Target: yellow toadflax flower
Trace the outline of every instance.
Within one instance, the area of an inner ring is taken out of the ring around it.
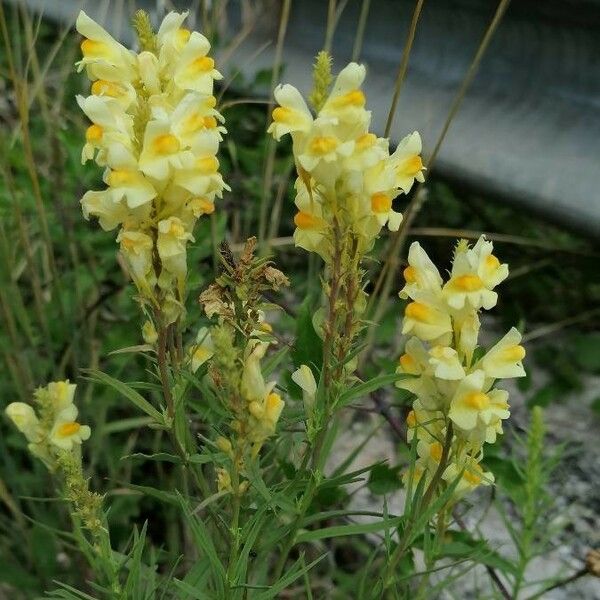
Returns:
[[[190,347],[189,352],[191,364],[191,369],[194,373],[206,362],[214,355],[214,346],[210,332],[206,326],[199,329],[196,338],[195,343]]]
[[[296,186],[298,213],[295,218],[296,230],[294,236],[296,245],[321,255],[326,262],[330,260],[329,248],[334,229],[349,230],[359,241],[359,253],[369,250],[382,227],[387,226],[392,232],[399,228],[402,215],[393,209],[394,198],[408,191],[414,180],[423,181],[423,166],[420,160],[420,137],[415,133],[403,140],[395,153],[390,156],[388,140],[380,138],[368,131],[372,115],[366,108],[366,97],[361,88],[366,75],[365,66],[350,62],[338,75],[330,91],[320,90],[313,97],[323,98],[314,117],[298,89],[288,84],[278,86],[274,93],[278,105],[272,112],[272,122],[268,130],[277,141],[284,135],[291,134],[298,176]],[[329,63],[317,60],[317,69],[328,68]],[[315,77],[320,81],[327,81],[329,77]]]
[[[63,381],[50,382],[47,386],[38,388],[35,392],[33,400],[36,405],[37,410],[31,405],[19,402],[9,404],[5,412],[9,418],[24,435],[29,443],[28,447],[32,454],[41,459],[51,470],[56,467],[62,456],[62,452],[71,452],[75,446],[90,438],[91,430],[89,426],[80,424],[77,420],[78,409],[73,402],[76,386],[67,380]]]
[[[498,434],[502,433],[502,422],[510,416],[508,392],[494,387],[497,379],[525,376],[522,361],[526,352],[520,344],[521,335],[514,327],[494,346],[474,359],[480,326],[479,311],[496,305],[497,294],[493,289],[508,275],[508,268],[493,255],[493,245],[482,236],[472,248],[465,240],[458,243],[449,279],[445,284],[438,270],[417,242],[411,245],[408,257],[409,266],[404,271],[405,284],[399,295],[409,300],[405,313],[402,332],[413,335],[406,343],[404,354],[400,357],[397,372],[406,376],[397,382],[397,386],[413,393],[416,398],[407,419],[409,442],[416,437],[418,458],[415,477],[432,477],[440,463],[444,444],[450,444],[442,478],[448,484],[456,482],[455,494],[457,498],[479,486],[493,483],[493,474],[484,471],[480,464],[484,453],[484,444],[495,442]]]
[[[7,406],[5,410],[6,414],[20,432],[24,434],[28,441],[33,442],[38,442],[42,435],[39,421],[32,406],[21,402],[13,402]]]
[[[81,201],[85,218],[97,217],[105,230],[122,226],[117,236],[123,258],[140,293],[140,299],[155,308],[160,307],[169,323],[181,316],[184,310],[182,301],[187,270],[187,244],[194,239],[192,234],[197,218],[214,211],[214,202],[228,188],[221,177],[216,156],[224,133],[223,118],[216,109],[213,85],[221,76],[209,54],[210,44],[203,35],[182,28],[187,13],[168,13],[156,34],[151,31],[148,19],[136,19],[136,25],[142,50],[137,54],[125,48],[82,11],[77,20],[77,29],[84,37],[81,47],[83,56],[77,70],[85,69],[91,81],[91,94],[87,97],[78,96],[77,101],[90,121],[82,154],[82,161],[93,160],[105,169],[104,178],[106,189],[86,192]]]
[[[306,415],[310,417],[312,413],[316,397],[317,389],[317,384],[311,369],[306,365],[301,365],[297,370],[292,373],[291,378],[302,390],[303,396],[303,402]]]
[[[89,426],[81,424],[77,422],[77,409],[73,404],[71,406],[63,410],[56,415],[55,422],[49,434],[49,439],[52,444],[63,450],[71,450],[74,444],[80,444],[91,436],[91,430]]]

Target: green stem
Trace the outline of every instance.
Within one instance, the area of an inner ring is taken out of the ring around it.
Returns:
[[[431,502],[438,485],[447,466],[453,435],[453,429],[451,421],[447,427],[447,431],[440,461],[431,481],[419,503],[416,516],[413,514],[410,522],[407,524],[402,537],[393,554],[386,568],[383,583],[383,592],[391,586],[395,569],[404,555],[409,546],[414,533],[413,529],[415,524],[426,510]]]
[[[237,563],[237,559],[239,551],[239,544],[240,540],[239,531],[241,501],[239,490],[239,477],[237,473],[234,476],[238,481],[234,488],[233,493],[232,508],[231,537],[230,551],[227,572],[227,577],[228,583],[232,583],[234,569]]]

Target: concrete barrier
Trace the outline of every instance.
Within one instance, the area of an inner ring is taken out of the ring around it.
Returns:
[[[600,63],[600,0],[520,0],[509,7],[443,145],[436,166],[437,174],[596,237],[600,234]],[[426,1],[417,31],[406,82],[402,92],[392,134],[393,141],[416,129],[422,133],[425,155],[433,149],[454,96],[497,5],[496,0]],[[414,4],[407,0],[372,0],[361,57],[368,67],[367,91],[376,131],[383,132],[397,69]],[[293,0],[284,50],[284,79],[307,91],[310,87],[310,65],[323,43],[328,2],[324,0]],[[231,57],[232,63],[247,73],[272,65],[274,43],[262,51],[248,65],[248,59],[276,35],[279,1],[273,0],[269,11]],[[361,2],[350,0],[341,16],[333,44],[334,56],[338,67],[350,58]],[[130,3],[124,0],[101,3],[84,2],[84,9],[119,36],[127,35]],[[27,0],[33,10],[43,10],[48,17],[65,21],[73,18],[81,4],[67,0]],[[240,28],[240,2],[229,1],[227,17],[228,33],[235,34]],[[167,2],[136,2],[137,6],[153,10]],[[180,9],[198,3],[178,2]]]

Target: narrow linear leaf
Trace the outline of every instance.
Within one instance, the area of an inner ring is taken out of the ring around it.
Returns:
[[[396,527],[403,521],[404,517],[401,516],[389,519],[386,519],[371,523],[334,526],[317,530],[304,532],[299,535],[297,539],[298,543],[304,542],[308,542],[335,537],[340,537],[352,535],[358,535],[377,532],[383,530]]]
[[[143,461],[164,462],[178,464],[182,464],[182,459],[178,456],[162,452],[157,453],[149,455],[142,453],[135,453],[124,456],[119,460],[139,460]]]
[[[98,370],[90,369],[86,370],[91,380],[111,387],[133,403],[137,407],[151,417],[158,423],[163,424],[163,418],[160,412],[155,408],[144,398],[136,391],[126,384]]]
[[[363,397],[387,385],[394,383],[399,380],[408,377],[404,374],[400,373],[390,373],[380,375],[366,382],[363,382],[355,385],[341,395],[338,404],[341,406],[346,405],[355,399]]]

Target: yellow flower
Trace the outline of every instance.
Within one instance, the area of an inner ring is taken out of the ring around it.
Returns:
[[[437,341],[437,343],[442,344],[450,338],[452,330],[451,318],[441,305],[432,298],[425,295],[421,296],[417,296],[418,300],[411,302],[406,306],[402,332],[403,334],[412,333],[424,341]]]
[[[33,442],[38,442],[41,437],[41,433],[39,421],[33,408],[29,405],[22,402],[13,402],[7,406],[5,410],[6,414],[20,432],[24,434],[28,441]]]
[[[492,243],[485,240],[484,236],[481,236],[473,248],[459,244],[455,253],[450,280],[445,284],[443,292],[448,305],[455,309],[461,309],[467,303],[475,309],[483,308],[488,310],[494,307],[497,301],[497,293],[491,290],[508,276],[508,268],[506,264],[502,265],[492,253],[493,249]]]
[[[485,371],[486,377],[494,379],[501,378],[505,378],[522,377],[526,375],[522,361],[526,354],[524,347],[520,345],[522,335],[514,327],[483,356],[477,364],[477,366]]]
[[[159,62],[155,54],[149,51],[143,51],[137,56],[139,75],[146,91],[151,95],[159,94],[161,85],[160,78],[160,67]]]
[[[204,140],[201,147],[196,148],[193,158],[186,154],[182,170],[176,170],[173,179],[173,183],[177,186],[183,188],[196,196],[222,197],[223,190],[230,190],[229,186],[225,184],[219,170],[219,162],[215,155],[215,151],[210,147],[214,144],[209,140]]]
[[[415,131],[401,140],[396,149],[389,159],[396,176],[396,185],[406,193],[410,191],[415,180],[422,183],[424,180],[423,170],[425,169],[420,156],[422,145],[419,133]]]
[[[154,345],[158,339],[158,334],[155,327],[153,322],[149,320],[144,322],[142,329],[142,335],[145,343],[150,345]]]
[[[509,417],[508,393],[503,390],[485,390],[485,373],[481,370],[476,370],[461,381],[450,405],[449,418],[462,430],[468,431],[478,428],[486,428],[497,419],[505,419]]]
[[[454,334],[456,343],[456,347],[459,352],[465,359],[467,364],[470,364],[474,351],[477,346],[480,327],[480,320],[477,311],[473,309],[469,306],[465,306],[462,310],[454,312],[453,317]]]
[[[150,202],[158,194],[153,185],[145,178],[142,172],[132,168],[117,169],[109,170],[105,176],[105,180],[109,187],[108,191],[114,202],[118,202],[124,198],[128,207],[133,209]]]
[[[362,192],[366,195],[371,214],[375,217],[381,227],[387,224],[390,231],[397,231],[402,220],[402,214],[394,211],[392,207],[393,200],[399,192],[394,188],[393,175],[385,160],[384,160],[365,170],[363,174],[363,187]]]
[[[464,460],[459,463],[452,462],[446,469],[441,477],[450,484],[454,482],[459,476],[460,479],[455,490],[455,496],[460,497],[472,491],[480,485],[492,485],[494,482],[494,475],[490,472],[484,472],[477,460],[473,457],[467,456]]]
[[[265,400],[264,415],[264,419],[269,425],[271,429],[271,433],[275,433],[275,428],[285,404],[279,394],[271,392],[267,396]]]
[[[272,117],[273,120],[266,132],[272,134],[275,139],[279,141],[282,136],[291,132],[293,138],[295,133],[306,133],[311,129],[313,122],[312,116],[305,101],[298,90],[289,84],[277,86],[274,92],[274,96],[279,105],[273,110]]]
[[[81,42],[82,60],[77,63],[79,72],[85,67],[90,79],[109,79],[113,81],[132,81],[136,78],[135,60],[133,54],[118,42],[84,12],[80,11],[76,21],[76,29],[85,39]]]
[[[143,146],[139,159],[139,168],[146,175],[160,181],[167,180],[173,170],[183,168],[183,155],[190,152],[183,147],[180,139],[172,133],[169,121],[154,120],[149,122],[146,127]]]
[[[76,420],[78,410],[73,404],[57,414],[54,424],[49,435],[49,441],[54,445],[63,450],[71,450],[74,444],[80,444],[91,436],[91,430],[89,426],[80,424]]]
[[[191,149],[194,154],[207,154],[206,149],[210,148],[215,155],[218,149],[218,143],[223,139],[222,134],[226,133],[226,129],[220,124],[225,120],[215,108],[216,99],[212,96],[208,96],[195,92],[189,92],[183,97],[170,116],[172,132],[177,136],[183,146]]]
[[[213,91],[213,81],[222,79],[222,75],[215,68],[215,64],[213,59],[207,55],[210,49],[210,44],[205,36],[197,32],[192,32],[188,40],[183,47],[175,65],[173,76],[173,81],[181,90],[193,90],[204,94],[211,95]]]
[[[358,137],[367,130],[370,120],[371,113],[365,110],[366,99],[364,94],[360,88],[366,76],[366,68],[352,61],[339,73],[333,85],[332,90],[319,113],[319,119],[328,120],[336,123],[336,133],[345,140]]]
[[[192,372],[196,372],[200,366],[210,359],[214,354],[214,347],[210,333],[207,327],[200,328],[196,337],[196,342],[190,347],[191,368]]]
[[[405,284],[399,294],[401,298],[413,297],[420,292],[428,292],[436,296],[441,296],[441,293],[443,281],[437,268],[417,241],[413,242],[409,248],[408,259],[409,266],[404,269],[403,275],[405,280]]]
[[[258,340],[251,340],[248,345],[245,351],[244,365],[241,384],[242,393],[249,402],[256,401],[262,402],[270,391],[265,383],[261,368],[260,361],[265,354],[269,344]]]
[[[159,47],[159,62],[162,70],[168,72],[172,72],[172,66],[179,58],[181,51],[185,46],[191,37],[191,31],[181,27],[189,13],[186,11],[181,13],[173,12],[168,13],[163,20],[156,35],[157,42]]]
[[[345,159],[346,168],[352,171],[363,171],[385,160],[389,155],[389,141],[384,138],[379,138],[373,133],[368,132],[359,134],[354,140],[354,150],[352,154]]]
[[[158,222],[158,234],[157,247],[163,269],[178,277],[184,277],[186,272],[186,246],[187,242],[194,239],[191,233],[188,232],[183,222],[177,217],[171,217]]]
[[[133,119],[114,98],[92,95],[85,98],[79,94],[76,99],[80,107],[92,123],[86,131],[86,142],[82,150],[82,163],[94,158],[100,166],[108,165],[115,169],[132,163],[132,153]]]
[[[84,217],[87,221],[91,216],[97,217],[100,225],[104,231],[108,231],[113,229],[125,221],[129,214],[129,212],[125,204],[114,201],[112,195],[106,191],[87,191],[84,195],[80,202],[81,202]]]
[[[303,148],[297,156],[298,163],[309,173],[321,166],[321,171],[317,174],[329,181],[334,180],[341,170],[344,157],[348,157],[352,153],[354,146],[354,141],[348,141],[344,142],[337,137],[335,128],[326,122],[317,121],[311,130],[310,135],[303,144]]]
[[[126,259],[131,272],[131,274],[138,286],[147,291],[151,284],[147,277],[153,265],[152,260],[152,254],[153,242],[151,237],[146,234],[139,231],[130,231],[122,229],[117,238],[117,242],[120,242],[121,251]]]
[[[294,233],[294,241],[296,245],[309,251],[316,252],[324,258],[328,255],[329,247],[327,236],[328,229],[328,225],[323,216],[323,212],[319,197],[315,193],[311,198],[303,182],[298,178],[295,185],[297,193],[295,203],[298,209],[298,211],[294,217],[294,223],[296,226]]]
[[[410,443],[416,434],[417,440],[422,440],[429,443],[443,439],[443,435],[445,426],[445,421],[443,412],[436,410],[430,410],[425,407],[420,399],[418,399],[413,402],[412,410],[408,413],[406,420],[407,430],[407,441]]]
[[[430,358],[429,361],[433,368],[433,375],[437,378],[445,380],[453,381],[462,380],[465,376],[465,371],[460,361],[457,351],[453,348],[447,346],[435,345],[429,351]]]
[[[46,389],[51,399],[53,409],[57,412],[72,407],[76,388],[76,384],[72,384],[67,380],[61,381],[51,382],[47,385]]]
[[[306,415],[308,416],[312,415],[317,391],[317,383],[309,366],[302,364],[297,370],[292,373],[291,378],[302,390],[304,407]]]
[[[98,79],[92,83],[90,90],[92,95],[101,100],[112,100],[124,110],[129,110],[136,105],[136,91],[132,84],[127,82],[118,82],[105,79]]]
[[[428,441],[421,439],[417,443],[417,453],[421,463],[425,468],[427,470],[432,474],[436,471],[442,458],[443,450],[443,446],[441,442],[437,440]]]

